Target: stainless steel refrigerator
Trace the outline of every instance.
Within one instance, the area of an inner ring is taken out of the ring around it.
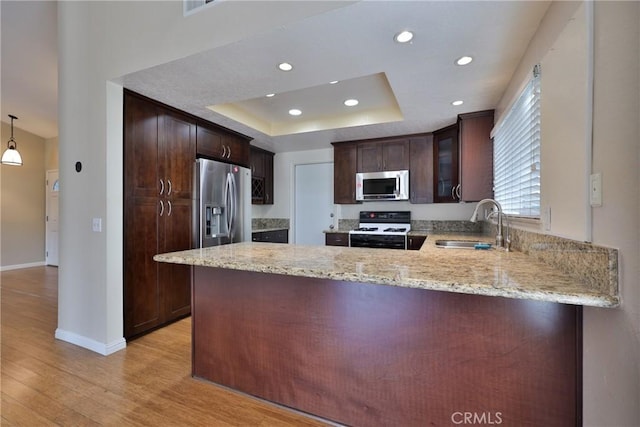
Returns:
[[[251,174],[249,169],[236,165],[205,159],[197,159],[195,165],[195,175],[194,210],[196,217],[194,221],[195,227],[194,236],[197,247],[208,247],[251,240]]]

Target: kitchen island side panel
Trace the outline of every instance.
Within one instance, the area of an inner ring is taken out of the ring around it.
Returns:
[[[444,292],[196,266],[193,273],[193,375],[277,403],[348,425],[375,426],[401,425],[405,426],[450,425],[471,413],[476,419],[505,425],[558,426],[580,425],[581,412],[581,306]]]

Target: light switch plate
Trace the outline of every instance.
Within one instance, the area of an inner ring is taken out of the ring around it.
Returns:
[[[602,177],[601,173],[595,173],[590,175],[590,205],[593,207],[597,207],[602,206]]]
[[[102,222],[101,218],[93,218],[92,221],[92,228],[93,232],[101,232],[102,230]]]

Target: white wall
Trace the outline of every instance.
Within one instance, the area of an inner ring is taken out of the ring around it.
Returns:
[[[584,308],[583,403],[584,426],[640,426],[640,294],[640,148],[640,2],[596,2],[594,14],[595,31],[594,48],[593,165],[570,158],[587,159],[589,154],[584,151],[574,153],[559,145],[572,138],[575,150],[579,150],[579,140],[584,138],[584,119],[569,115],[566,121],[548,120],[541,124],[547,126],[546,137],[541,143],[549,156],[557,156],[541,166],[542,180],[547,184],[542,189],[546,201],[553,204],[551,233],[559,235],[580,235],[584,219],[592,215],[592,226],[583,233],[592,235],[594,243],[619,248],[619,275],[622,303],[619,309]],[[579,3],[561,2],[552,4],[499,105],[499,112],[503,112],[535,63],[556,54],[547,52],[576,11]],[[591,209],[569,197],[570,204],[562,200],[568,176],[575,187],[585,185],[589,168],[603,175],[603,206]],[[554,94],[584,102],[584,92],[579,85],[559,81],[550,85],[563,92]],[[559,69],[547,75],[543,66],[543,81],[565,75]],[[572,68],[575,64],[571,57],[560,57],[556,60]],[[574,134],[569,134],[572,122],[577,127]],[[574,217],[578,225],[569,222]],[[554,218],[564,218],[556,222]]]
[[[19,166],[1,165],[0,170],[0,269],[5,270],[40,265],[44,265],[45,255],[45,153],[46,145],[44,139],[29,132],[24,131],[16,127],[17,119],[14,123],[14,137],[17,143],[18,150],[22,157],[23,165]],[[10,123],[1,122],[0,147],[0,156],[6,149],[6,143],[11,136]]]
[[[183,18],[183,1],[139,2],[60,2],[58,9],[60,183],[64,189],[60,197],[60,251],[58,328],[55,336],[106,355],[123,347],[122,328],[122,164],[121,104],[119,89],[108,83],[126,74],[229,43],[308,16],[345,5],[341,2],[219,2],[199,13]],[[91,219],[103,218],[103,233],[91,232]],[[83,165],[82,173],[75,172],[74,166],[79,160]]]

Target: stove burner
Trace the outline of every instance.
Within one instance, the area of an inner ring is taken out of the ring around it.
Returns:
[[[360,228],[356,228],[355,231],[377,231],[378,229],[378,227],[358,227]]]
[[[388,228],[382,231],[386,232],[402,232],[406,231],[406,228]]]

